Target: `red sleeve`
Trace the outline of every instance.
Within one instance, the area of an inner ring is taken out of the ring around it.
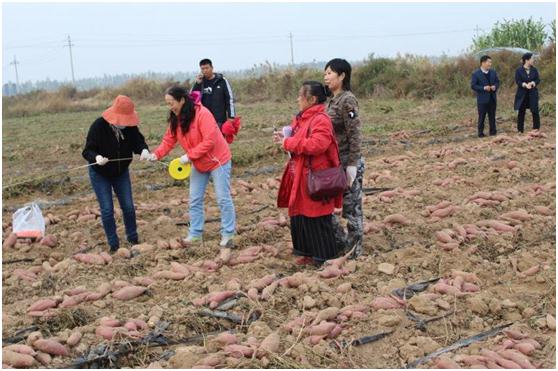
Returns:
[[[332,140],[332,125],[330,120],[322,115],[319,119],[313,120],[310,135],[306,138],[306,130],[301,131],[298,135],[288,138],[284,141],[284,148],[288,151],[296,154],[317,155],[324,153],[328,148]]]
[[[215,146],[217,139],[217,135],[222,135],[219,130],[219,128],[213,116],[209,111],[204,109],[200,109],[197,113],[200,117],[194,119],[198,119],[200,123],[199,127],[201,132],[202,137],[202,141],[197,145],[188,151],[187,155],[191,159],[196,159],[200,158],[205,155],[212,150]]]
[[[173,134],[171,130],[169,125],[166,131],[161,143],[153,153],[154,153],[157,158],[159,160],[167,155],[174,147],[177,141],[176,135]]]

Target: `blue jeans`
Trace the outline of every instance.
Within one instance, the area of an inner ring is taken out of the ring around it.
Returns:
[[[126,233],[128,241],[132,243],[137,243],[138,239],[135,210],[132,195],[132,190],[128,168],[124,173],[114,178],[106,177],[98,173],[89,166],[89,173],[92,186],[100,206],[101,217],[104,230],[111,249],[115,249],[119,247],[119,239],[116,230],[116,225],[114,216],[113,195],[112,191],[114,190],[122,210]]]
[[[231,177],[231,161],[228,162],[216,169],[210,172],[198,172],[193,165],[190,177],[190,225],[189,234],[193,237],[201,237],[203,233],[203,229],[205,220],[204,209],[204,203],[205,193],[210,177],[213,179],[214,187],[218,205],[220,209],[221,217],[221,236],[226,237],[234,235],[236,226],[235,215],[235,210],[231,195],[230,181]]]

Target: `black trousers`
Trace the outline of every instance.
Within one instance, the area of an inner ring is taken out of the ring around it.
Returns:
[[[517,128],[519,132],[524,132],[524,124],[526,111],[528,108],[531,110],[533,121],[533,129],[540,129],[540,115],[538,110],[533,111],[529,106],[529,96],[526,96],[523,101],[521,106],[518,112],[517,124]]]
[[[332,215],[328,215],[314,218],[302,216],[295,216],[290,218],[291,224],[291,233],[293,244],[294,255],[311,257],[316,261],[320,262],[337,257],[339,253],[335,238]]]
[[[491,97],[489,103],[483,104],[477,104],[479,117],[478,118],[478,136],[484,136],[484,124],[486,116],[488,113],[489,123],[489,135],[496,135],[497,131],[496,126],[496,108],[497,104]]]

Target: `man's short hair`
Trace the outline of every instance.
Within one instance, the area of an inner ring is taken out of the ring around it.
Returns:
[[[488,55],[483,55],[482,57],[481,55],[480,62],[480,63],[484,63],[486,61],[490,59],[493,59]]]
[[[210,65],[212,68],[212,61],[210,59],[204,58],[206,59],[202,59],[199,63],[200,67],[204,65]]]

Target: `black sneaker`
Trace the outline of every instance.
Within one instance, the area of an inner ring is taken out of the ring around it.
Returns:
[[[119,246],[111,246],[109,251],[110,253],[111,254],[117,253],[116,252],[119,248]]]

